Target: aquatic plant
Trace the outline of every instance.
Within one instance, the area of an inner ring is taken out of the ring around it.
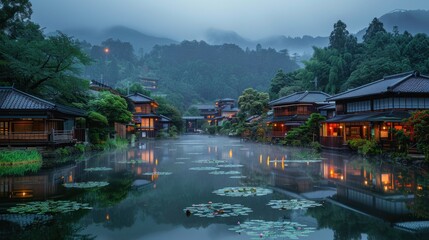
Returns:
[[[306,209],[312,207],[321,206],[323,205],[311,200],[299,199],[292,199],[290,200],[270,200],[268,204],[267,205],[272,207],[273,209],[286,210]]]
[[[83,189],[86,188],[103,187],[109,185],[109,183],[107,182],[98,182],[91,181],[87,182],[80,182],[68,183],[64,183],[63,186],[67,188],[79,188]]]
[[[216,175],[234,175],[241,174],[241,172],[237,171],[212,171],[214,172],[209,172],[209,174]]]
[[[165,175],[170,175],[173,173],[169,172],[145,172],[147,173],[143,173],[143,175],[160,175],[158,176]]]
[[[222,165],[217,165],[217,167],[226,168],[239,168],[244,166],[240,164],[224,164]]]
[[[248,178],[246,176],[240,175],[238,176],[230,176],[229,178],[237,179]]]
[[[294,222],[282,221],[273,221],[255,220],[251,220],[240,224],[232,228],[229,228],[229,230],[234,231],[240,234],[244,233],[252,237],[251,239],[275,239],[279,238],[296,239],[300,237],[306,237],[310,233],[314,232],[315,228]]]
[[[219,170],[219,168],[215,167],[191,167],[193,168],[189,168],[189,170],[200,171],[210,171]]]
[[[48,200],[46,201],[40,201],[30,202],[23,204],[18,204],[14,207],[7,209],[8,212],[21,214],[26,213],[44,214],[51,213],[66,213],[83,209],[92,209],[88,203],[80,203],[73,201],[62,201],[64,200],[58,201]]]
[[[273,193],[274,192],[270,189],[258,187],[228,187],[220,189],[213,191],[213,193],[214,193],[221,196],[239,197],[256,196],[262,196]]]
[[[227,217],[238,216],[249,215],[247,214],[253,211],[251,209],[240,204],[217,203],[209,203],[205,204],[194,204],[190,207],[183,209],[184,213],[195,215],[195,216],[211,218],[218,217]]]
[[[209,164],[216,164],[228,162],[225,160],[197,160],[192,162],[195,162],[193,163]]]

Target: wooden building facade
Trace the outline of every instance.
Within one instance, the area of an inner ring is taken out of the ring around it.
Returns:
[[[403,120],[409,117],[412,111],[419,110],[429,109],[429,77],[422,75],[418,72],[408,72],[385,77],[382,79],[335,95],[327,99],[336,103],[336,116],[322,123],[320,143],[325,147],[335,149],[347,148],[347,141],[358,138],[363,139],[374,139],[385,147],[394,145],[394,130],[402,130],[406,132],[412,132],[411,128],[404,124]]]
[[[299,92],[271,101],[269,104],[273,111],[273,115],[266,119],[267,125],[271,126],[272,130],[271,133],[273,138],[283,138],[287,133],[291,129],[300,126],[305,123],[312,113],[317,113],[319,107],[327,105],[326,98],[330,97],[330,95],[323,92],[317,91],[307,91],[303,92]]]
[[[60,105],[44,100],[11,87],[0,87],[0,146],[38,146],[64,144],[73,144],[78,140],[75,131],[76,119],[80,117],[86,117],[85,111],[75,108]]]

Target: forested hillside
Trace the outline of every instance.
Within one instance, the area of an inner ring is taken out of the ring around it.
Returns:
[[[305,90],[320,90],[333,94],[368,83],[368,82],[380,79],[384,76],[413,70],[417,70],[426,75],[429,71],[429,37],[423,33],[412,35],[406,31],[401,33],[397,30],[392,33],[387,32],[384,28],[382,23],[375,17],[368,27],[363,37],[363,42],[359,44],[356,38],[348,32],[346,24],[341,21],[336,22],[329,38],[329,46],[324,48],[314,48],[314,53],[311,59],[305,63],[305,68],[286,74],[279,72],[272,80],[270,91],[270,96],[273,98],[286,95],[294,91]]]
[[[184,111],[192,103],[211,102],[218,98],[228,97],[237,99],[244,89],[251,87],[260,90],[268,91],[272,75],[281,68],[285,73],[298,69],[298,65],[291,60],[287,51],[278,52],[273,49],[264,49],[259,46],[253,51],[242,49],[234,44],[210,45],[202,41],[185,41],[179,44],[174,44],[166,46],[155,46],[151,52],[140,58],[134,55],[132,45],[118,40],[108,39],[99,46],[93,46],[88,43],[81,43],[82,49],[93,59],[93,63],[84,70],[87,78],[99,80],[114,87],[125,88],[134,82],[138,83],[140,77],[159,79],[158,94],[166,94],[168,98]],[[104,49],[109,49],[107,53]]]
[[[197,101],[209,101],[224,97],[237,98],[241,94],[244,89],[251,87],[261,90],[268,90],[270,80],[275,72],[280,69],[286,72],[295,71],[298,67],[296,63],[292,61],[286,51],[278,52],[273,49],[263,49],[259,46],[253,51],[244,51],[240,47],[231,44],[217,45],[212,46],[204,42],[191,41],[185,41],[178,45],[160,46],[155,47],[153,51],[144,58],[144,65],[150,75],[157,76],[160,80],[160,89],[178,101],[186,104],[193,103]]]

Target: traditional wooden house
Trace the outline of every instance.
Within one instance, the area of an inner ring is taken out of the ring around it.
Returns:
[[[214,118],[218,116],[217,110],[215,105],[202,104],[193,105],[199,110],[200,114],[200,116],[203,116],[207,123],[211,124],[214,120]]]
[[[336,101],[336,116],[326,121],[322,124],[321,135],[321,145],[330,148],[346,148],[348,140],[359,138],[364,139],[373,139],[387,146],[394,142],[394,129],[399,130],[412,131],[409,126],[404,125],[403,119],[408,118],[411,112],[416,110],[429,109],[429,77],[422,75],[418,72],[407,72],[399,74],[385,77],[382,79],[338,94],[328,98],[327,101]]]
[[[133,122],[135,125],[135,131],[139,138],[151,138],[155,137],[160,125],[159,125],[158,121],[160,121],[162,117],[156,113],[158,107],[158,103],[153,99],[149,97],[139,93],[135,93],[127,96],[127,98],[131,100],[134,105],[133,118]]]
[[[272,127],[271,135],[275,138],[280,138],[284,137],[287,132],[292,128],[297,127],[305,123],[311,114],[318,112],[318,107],[322,106],[327,105],[326,98],[330,97],[330,95],[323,92],[317,91],[306,91],[304,92],[298,92],[272,101],[268,104],[273,110],[273,114],[266,119],[267,124]]]
[[[72,144],[76,142],[76,136],[74,130],[77,118],[86,116],[85,111],[75,108],[64,106],[50,102],[18,90],[12,87],[0,87],[0,146],[41,146],[63,144]]]

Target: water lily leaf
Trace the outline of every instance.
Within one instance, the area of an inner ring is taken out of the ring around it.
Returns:
[[[241,172],[237,171],[212,171],[214,172],[209,172],[209,174],[216,175],[234,175],[241,174]]]
[[[217,167],[226,168],[239,168],[244,166],[240,164],[225,164],[223,165],[217,165]]]
[[[200,171],[210,171],[219,170],[219,168],[215,167],[191,167],[193,168],[189,168],[189,170]]]
[[[208,164],[214,164],[225,163],[228,161],[224,160],[197,160],[192,162],[195,162],[193,163]]]
[[[91,181],[87,182],[82,182],[68,183],[64,183],[63,186],[67,188],[86,188],[103,187],[109,185],[109,183],[107,182],[96,182]]]
[[[295,222],[281,221],[273,221],[255,220],[251,220],[240,224],[232,228],[229,228],[229,230],[234,231],[240,234],[244,233],[256,239],[275,239],[279,238],[288,239],[297,239],[300,237],[304,237],[309,235],[307,234],[314,232],[315,228],[300,224]]]
[[[259,187],[228,187],[220,189],[213,191],[213,193],[214,193],[221,196],[242,197],[255,196],[261,196],[273,193],[274,192],[270,189],[263,188]]]
[[[228,217],[244,215],[249,215],[247,214],[253,211],[251,209],[240,204],[217,203],[204,203],[200,204],[194,204],[190,207],[183,209],[184,212],[188,214],[188,212],[193,215],[201,217],[206,217],[210,218],[217,217]]]
[[[7,209],[8,212],[15,213],[21,213],[19,214],[28,213],[36,214],[59,213],[65,213],[82,209],[93,209],[86,203],[80,203],[69,201],[62,201],[64,200],[58,201],[48,200],[43,202],[40,201],[30,202],[23,204],[18,204],[14,207]]]
[[[246,176],[241,175],[239,176],[231,176],[228,178],[239,179],[246,178]]]
[[[306,209],[312,207],[322,206],[323,205],[311,200],[299,199],[292,199],[290,200],[270,200],[268,204],[266,205],[270,206],[275,209],[284,210],[289,210]]]
[[[170,175],[173,173],[169,172],[145,172],[147,173],[143,173],[143,175],[160,175],[158,176],[165,175]]]

